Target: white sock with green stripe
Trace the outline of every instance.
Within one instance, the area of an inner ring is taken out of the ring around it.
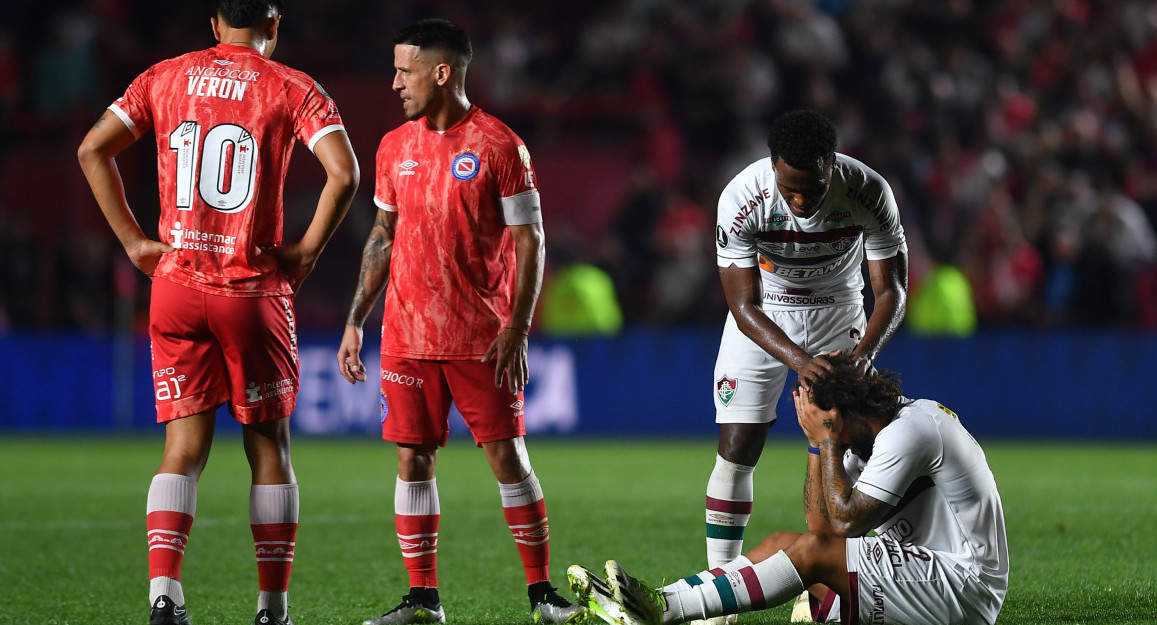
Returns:
[[[676,581],[662,588],[663,592],[676,592],[688,589],[696,585],[711,581],[715,578],[730,572],[739,570],[739,569],[752,566],[752,562],[745,556],[741,555],[734,560],[728,563],[718,567],[714,567],[710,569]]]
[[[753,502],[753,472],[755,467],[733,463],[717,455],[716,463],[708,483],[706,493],[706,542],[708,567],[714,568],[732,561],[742,553],[744,532],[750,516]]]
[[[680,581],[687,584],[686,589],[673,592],[663,589],[667,607],[663,614],[663,623],[670,623],[706,619],[724,615],[763,609],[783,604],[801,594],[804,589],[803,583],[793,564],[784,552],[780,551],[766,560],[755,564],[748,563],[732,567],[717,576],[708,570]]]

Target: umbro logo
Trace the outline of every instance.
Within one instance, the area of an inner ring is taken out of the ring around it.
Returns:
[[[221,59],[216,59],[212,62],[219,65],[224,66],[232,65],[234,62],[229,60]]]
[[[398,166],[402,169],[399,173],[400,176],[415,175],[416,173],[413,169],[419,165],[419,163],[411,159],[403,162]]]

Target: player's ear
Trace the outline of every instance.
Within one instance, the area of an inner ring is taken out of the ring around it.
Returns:
[[[440,86],[446,85],[450,81],[452,74],[452,69],[450,65],[446,63],[439,63],[435,68],[435,81]]]
[[[272,17],[267,26],[266,36],[270,42],[275,42],[277,38],[281,15],[277,14]]]
[[[211,26],[215,39],[219,42],[222,40],[218,18],[215,16],[210,17]]]

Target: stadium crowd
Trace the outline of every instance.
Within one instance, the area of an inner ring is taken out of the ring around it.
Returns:
[[[766,152],[766,130],[774,115],[799,106],[819,109],[837,122],[840,151],[868,162],[892,184],[903,216],[910,253],[910,287],[917,296],[937,267],[953,267],[965,276],[980,327],[1157,327],[1157,5],[1143,0],[696,0],[591,0],[581,3],[439,1],[434,2],[286,2],[293,34],[277,59],[327,81],[380,85],[369,105],[334,89],[342,113],[361,105],[381,112],[379,124],[363,136],[350,124],[363,169],[371,167],[377,139],[401,119],[387,87],[392,75],[389,37],[396,28],[419,17],[443,16],[465,26],[478,48],[469,79],[475,103],[505,119],[526,141],[540,168],[546,214],[549,272],[577,261],[604,269],[613,282],[626,324],[719,324],[726,311],[714,266],[713,224],[719,191],[742,166]],[[12,1],[0,7],[0,329],[74,329],[98,334],[147,310],[147,281],[128,264],[86,190],[74,153],[84,132],[131,78],[158,59],[210,45],[206,7],[135,0]],[[340,329],[352,284],[345,284],[372,218],[371,189],[363,185],[349,218],[298,299],[303,325],[326,331]],[[152,158],[142,150],[124,163],[131,202],[156,196]],[[616,180],[544,175],[554,157],[564,167],[579,155],[616,164]],[[607,201],[550,210],[600,184],[616,190]]]

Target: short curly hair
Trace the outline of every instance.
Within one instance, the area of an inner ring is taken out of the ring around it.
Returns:
[[[838,409],[841,414],[852,414],[861,416],[882,418],[894,416],[908,402],[903,396],[898,374],[886,370],[878,372],[862,372],[853,358],[845,353],[834,356],[819,356],[830,361],[832,367],[830,371],[810,383],[811,402],[823,410]]]
[[[815,168],[818,162],[830,163],[834,156],[837,140],[836,130],[832,122],[824,115],[814,110],[802,109],[788,112],[776,118],[771,127],[767,142],[772,160],[781,159],[788,165],[797,169],[809,170]]]

